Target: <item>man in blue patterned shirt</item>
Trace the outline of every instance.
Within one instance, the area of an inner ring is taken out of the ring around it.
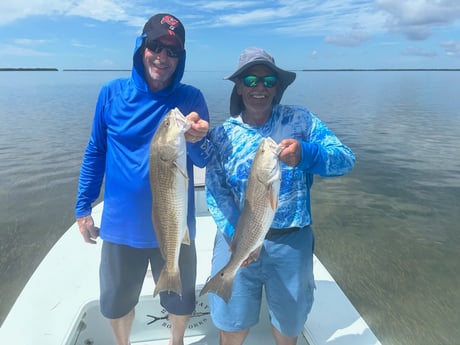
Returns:
[[[280,155],[282,174],[278,209],[257,261],[250,256],[235,276],[232,298],[227,303],[214,293],[210,294],[211,315],[214,323],[220,330],[220,345],[242,345],[251,327],[258,323],[263,287],[265,291],[274,337],[277,345],[288,345],[295,344],[311,309],[314,289],[313,262],[314,236],[311,227],[310,189],[313,183],[314,174],[325,176],[340,176],[350,171],[354,166],[355,158],[351,150],[341,142],[325,124],[304,107],[279,104],[285,89],[295,80],[296,74],[279,68],[271,55],[259,48],[248,48],[241,52],[238,69],[228,79],[235,83],[230,100],[230,118],[210,132],[210,139],[215,148],[214,155],[208,165],[206,175],[207,203],[218,228],[215,242],[211,274],[213,275],[226,265],[231,255],[230,245],[238,219],[243,208],[245,193],[252,162],[259,144],[264,137],[271,137],[284,148]]]

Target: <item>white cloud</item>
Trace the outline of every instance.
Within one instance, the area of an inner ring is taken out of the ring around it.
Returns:
[[[215,11],[220,10],[247,8],[253,6],[259,5],[261,3],[257,1],[203,1],[201,2],[197,2],[193,5],[198,7],[203,10]]]
[[[432,57],[433,57],[437,55],[435,51],[429,50],[414,46],[410,46],[408,47],[402,51],[402,55],[409,56]]]
[[[72,46],[79,48],[95,48],[97,47],[93,44],[86,44],[80,41],[76,40],[72,40],[71,43]]]
[[[143,25],[145,18],[140,18],[139,11],[133,8],[128,1],[120,0],[100,0],[96,1],[90,0],[16,0],[14,1],[4,1],[0,2],[0,25],[7,25],[17,20],[26,18],[30,16],[49,15],[78,16],[103,21],[111,20],[137,24],[140,19]]]
[[[355,47],[370,37],[387,31],[399,33],[412,40],[421,40],[431,36],[433,28],[454,23],[460,19],[460,0],[383,0],[367,1],[345,0],[277,0],[251,0],[247,1],[225,0],[220,1],[190,0],[170,0],[160,11],[171,11],[181,18],[188,18],[187,29],[199,29],[205,27],[247,27],[252,29],[254,25],[258,25],[269,35],[273,33],[281,35],[298,36],[324,36],[329,43]],[[78,16],[103,21],[117,21],[136,28],[141,28],[150,14],[155,13],[152,2],[145,0],[130,1],[120,0],[10,0],[0,2],[0,26],[34,15]]]
[[[100,61],[100,65],[104,67],[104,68],[108,68],[116,66],[115,65],[115,64],[112,60],[108,59],[103,59],[105,60]]]
[[[439,0],[435,1],[431,0],[376,0],[376,6],[387,13],[387,19],[385,25],[389,31],[404,34],[408,39],[415,40],[422,40],[428,38],[432,33],[433,28],[442,26],[446,26],[460,20],[460,2],[457,0]]]
[[[36,15],[46,15],[63,14],[68,6],[69,1],[63,0],[16,0],[14,1],[4,1],[0,2],[0,25],[5,25],[13,22],[19,19],[25,18]]]
[[[289,17],[281,23],[275,30],[277,33],[298,36],[333,36],[353,31],[359,31],[370,34],[382,31],[385,18],[380,12],[376,12],[371,2],[365,3],[348,0],[342,1],[318,1],[315,3],[308,1],[296,1],[294,6],[290,7],[287,3],[286,8],[289,12]]]
[[[247,26],[259,23],[267,24],[273,21],[288,17],[290,14],[285,11],[272,8],[267,8],[263,9],[255,9],[255,10],[237,14],[231,14],[219,16],[215,24],[217,26]]]
[[[390,13],[401,25],[426,25],[430,24],[435,25],[452,22],[460,17],[460,2],[449,0],[440,0],[436,1],[430,0],[376,0],[376,6]]]
[[[460,59],[460,42],[456,41],[448,41],[444,42],[441,42],[441,47],[443,47],[445,51],[448,56],[459,57]]]
[[[102,0],[98,0],[96,4],[93,0],[79,0],[71,3],[66,13],[68,15],[73,15],[83,17],[87,17],[98,20],[103,21],[113,20],[116,21],[125,21],[131,18],[131,15],[128,14],[126,7],[128,6],[127,1]]]
[[[0,45],[0,57],[12,56],[15,57],[36,57],[51,56],[52,54],[35,50],[28,47],[24,47],[15,45]]]
[[[13,43],[18,45],[25,46],[36,46],[45,44],[50,42],[49,40],[39,39],[18,38],[17,38],[13,40]]]
[[[326,36],[325,41],[328,43],[341,46],[345,46],[352,47],[357,46],[361,44],[369,39],[369,34],[363,32],[357,31],[351,31],[351,32],[343,34],[332,36]]]
[[[340,32],[358,27],[363,30],[380,30],[385,20],[381,13],[376,13],[372,2],[358,2],[351,0],[334,0],[330,1],[314,0],[307,1],[303,0],[282,0],[278,1],[267,0],[263,1],[242,1],[238,2],[224,1],[183,3],[188,6],[204,13],[194,17],[200,24],[215,27],[250,27],[255,24],[266,25],[265,29],[268,34],[273,31],[279,34],[285,34],[298,36],[330,34],[334,32]]]

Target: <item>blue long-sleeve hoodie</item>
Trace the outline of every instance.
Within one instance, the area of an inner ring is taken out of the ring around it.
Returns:
[[[104,85],[99,94],[96,106],[91,135],[85,152],[81,169],[75,210],[76,218],[91,214],[91,205],[99,196],[104,180],[104,206],[100,230],[100,236],[103,240],[139,248],[158,247],[151,219],[152,199],[149,178],[149,149],[152,138],[163,117],[171,109],[177,106],[185,116],[192,111],[197,112],[203,120],[209,121],[209,114],[203,94],[195,87],[180,83],[184,73],[186,56],[185,50],[180,59],[171,85],[157,92],[151,92],[144,76],[144,68],[142,60],[144,35],[137,37],[133,58],[133,65],[131,77],[112,80]],[[188,223],[191,239],[195,239],[195,210],[193,176],[193,164],[202,167],[206,165],[211,155],[211,146],[206,137],[199,142],[194,144],[187,142],[187,169],[190,182],[188,193],[189,198]]]

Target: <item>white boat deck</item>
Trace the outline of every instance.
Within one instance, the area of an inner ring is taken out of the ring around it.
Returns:
[[[149,296],[144,296],[136,308],[136,317],[133,326],[131,341],[132,345],[168,345],[169,341],[169,323],[158,301],[153,299]],[[66,344],[93,345],[101,344],[108,345],[112,343],[108,340],[111,336],[111,330],[109,324],[99,313],[99,306],[97,302],[93,302],[81,316],[85,323],[80,323],[81,333],[75,332],[79,337],[70,338]],[[186,332],[184,340],[184,345],[214,345],[219,343],[218,331],[212,324],[209,314],[209,308],[206,302],[207,298],[203,297],[198,299],[197,313],[191,317],[188,330]],[[258,345],[263,344],[270,345],[275,343],[270,330],[266,309],[262,309],[260,323],[251,330],[245,344],[254,344]],[[310,345],[303,336],[297,343],[299,345]]]
[[[136,308],[136,315],[133,325],[131,341],[133,345],[168,345],[169,333],[169,323],[167,319],[165,310],[160,306],[158,298],[151,298],[154,287],[153,278],[148,274],[144,283],[139,304]],[[69,337],[65,345],[87,345],[110,344],[107,340],[111,335],[111,330],[109,324],[100,314],[98,301],[96,299],[83,306],[74,320],[74,329],[69,330],[68,334],[74,334],[73,338]],[[195,315],[191,317],[184,341],[185,345],[205,345],[218,344],[218,332],[212,323],[209,313],[209,307],[207,303],[207,295],[198,297]],[[212,249],[215,230],[208,231],[215,228],[212,219],[208,217],[199,217],[197,227],[197,263],[211,263]],[[252,329],[245,344],[275,344],[271,332],[265,304],[260,315],[260,323]],[[210,265],[197,265],[197,295],[209,275]],[[298,340],[298,345],[309,345],[305,338]],[[95,289],[98,294],[97,283]]]
[[[29,280],[0,329],[0,344],[29,345],[107,345],[112,344],[110,327],[107,321],[100,315],[98,303],[99,285],[98,275],[101,240],[95,246],[84,243],[75,223],[62,237],[48,254]],[[315,293],[315,302],[304,329],[304,338],[298,340],[298,345],[376,345],[380,343],[321,263],[315,257],[314,270],[317,289]],[[158,300],[151,297],[154,288],[153,277],[147,277],[143,287],[141,301],[136,309],[136,317],[133,327],[132,344],[166,345],[169,332],[168,323],[161,311]],[[197,218],[197,237],[196,241],[198,258],[197,277],[197,291],[209,277],[215,226],[211,216],[202,216]],[[191,318],[189,328],[186,335],[185,344],[218,344],[217,331],[210,320],[206,294],[198,299],[196,314]],[[259,324],[252,329],[245,344],[274,344],[266,311],[262,311]],[[94,208],[93,215],[96,224],[100,224],[102,203]],[[197,204],[204,202],[198,198]]]

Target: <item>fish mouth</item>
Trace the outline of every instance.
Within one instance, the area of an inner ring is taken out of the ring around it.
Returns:
[[[174,108],[176,115],[174,118],[176,122],[177,127],[180,128],[184,128],[184,131],[186,131],[191,127],[191,123],[181,112],[178,108]]]
[[[276,143],[271,137],[268,137],[266,138],[269,149],[277,156],[279,156],[279,155],[285,147]]]

